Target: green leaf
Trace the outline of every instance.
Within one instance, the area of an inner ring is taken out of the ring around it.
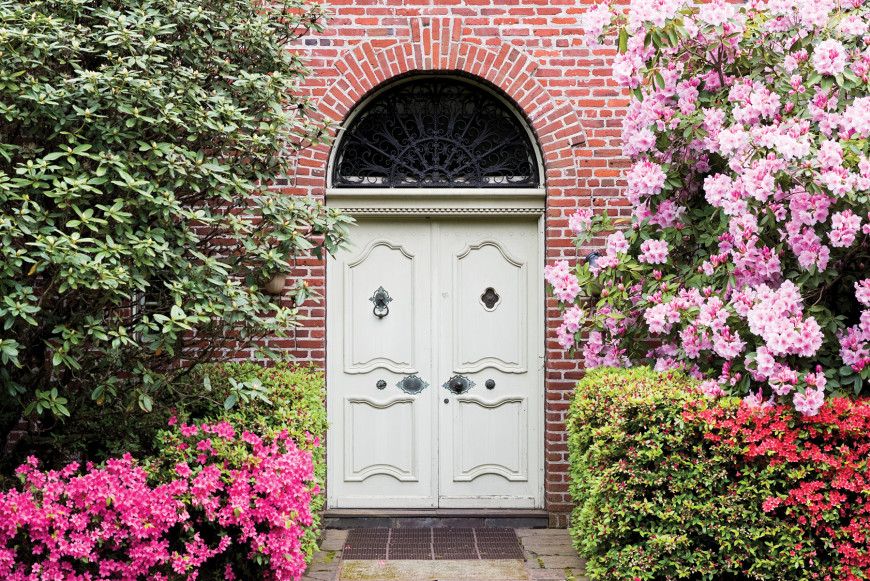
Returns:
[[[618,53],[623,54],[627,51],[628,33],[626,28],[620,28],[618,39]]]
[[[863,380],[860,375],[856,375],[854,379],[852,380],[853,388],[855,395],[860,395],[863,387]]]

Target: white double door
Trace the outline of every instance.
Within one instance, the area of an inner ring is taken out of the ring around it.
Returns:
[[[537,218],[422,218],[362,219],[352,233],[353,248],[330,259],[327,276],[327,309],[328,501],[330,508],[538,508],[543,506],[543,330],[542,239]]]

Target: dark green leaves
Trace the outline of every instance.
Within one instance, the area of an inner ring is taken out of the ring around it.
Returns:
[[[161,374],[180,374],[192,362],[231,350],[259,347],[261,337],[285,334],[296,318],[294,295],[277,299],[261,291],[263,283],[276,273],[288,271],[296,258],[333,251],[343,244],[350,219],[310,198],[296,198],[268,189],[268,184],[291,173],[294,151],[327,136],[311,102],[296,94],[300,80],[309,73],[303,60],[287,51],[285,43],[319,25],[325,9],[296,0],[263,5],[249,0],[97,2],[0,2],[0,135],[17,137],[0,145],[0,389],[16,397],[2,400],[0,412],[73,416],[85,406],[152,411],[160,402]],[[265,396],[249,385],[237,391],[237,399]],[[313,293],[298,287],[297,303]]]

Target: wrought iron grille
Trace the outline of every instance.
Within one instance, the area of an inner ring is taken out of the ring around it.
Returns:
[[[540,181],[537,161],[529,134],[506,104],[487,91],[460,80],[429,78],[404,83],[379,95],[350,123],[340,141],[333,173],[333,186],[340,187],[539,187]]]

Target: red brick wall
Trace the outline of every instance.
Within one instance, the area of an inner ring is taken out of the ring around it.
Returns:
[[[290,48],[307,56],[314,75],[305,86],[327,117],[340,122],[369,91],[395,77],[413,72],[450,71],[486,81],[513,101],[533,129],[544,156],[547,192],[546,229],[546,261],[586,254],[592,247],[577,253],[571,242],[566,220],[579,207],[611,208],[625,213],[616,197],[626,159],[620,157],[621,118],[628,99],[610,79],[606,53],[591,54],[583,45],[579,16],[589,3],[579,0],[434,0],[430,2],[406,0],[337,0],[330,3],[335,15],[324,34],[308,37]],[[555,301],[547,301],[546,442],[546,500],[552,526],[565,526],[570,504],[567,473],[567,448],[563,425],[572,387],[581,374],[580,360],[567,358],[555,340],[555,328],[561,323]],[[273,346],[294,352],[301,360],[325,361],[325,307],[323,302],[303,309],[311,318],[288,339],[274,339]],[[328,146],[307,150],[299,159],[296,178],[277,189],[323,197],[326,184]],[[300,262],[294,275],[307,277],[311,286],[325,295],[323,262]]]

